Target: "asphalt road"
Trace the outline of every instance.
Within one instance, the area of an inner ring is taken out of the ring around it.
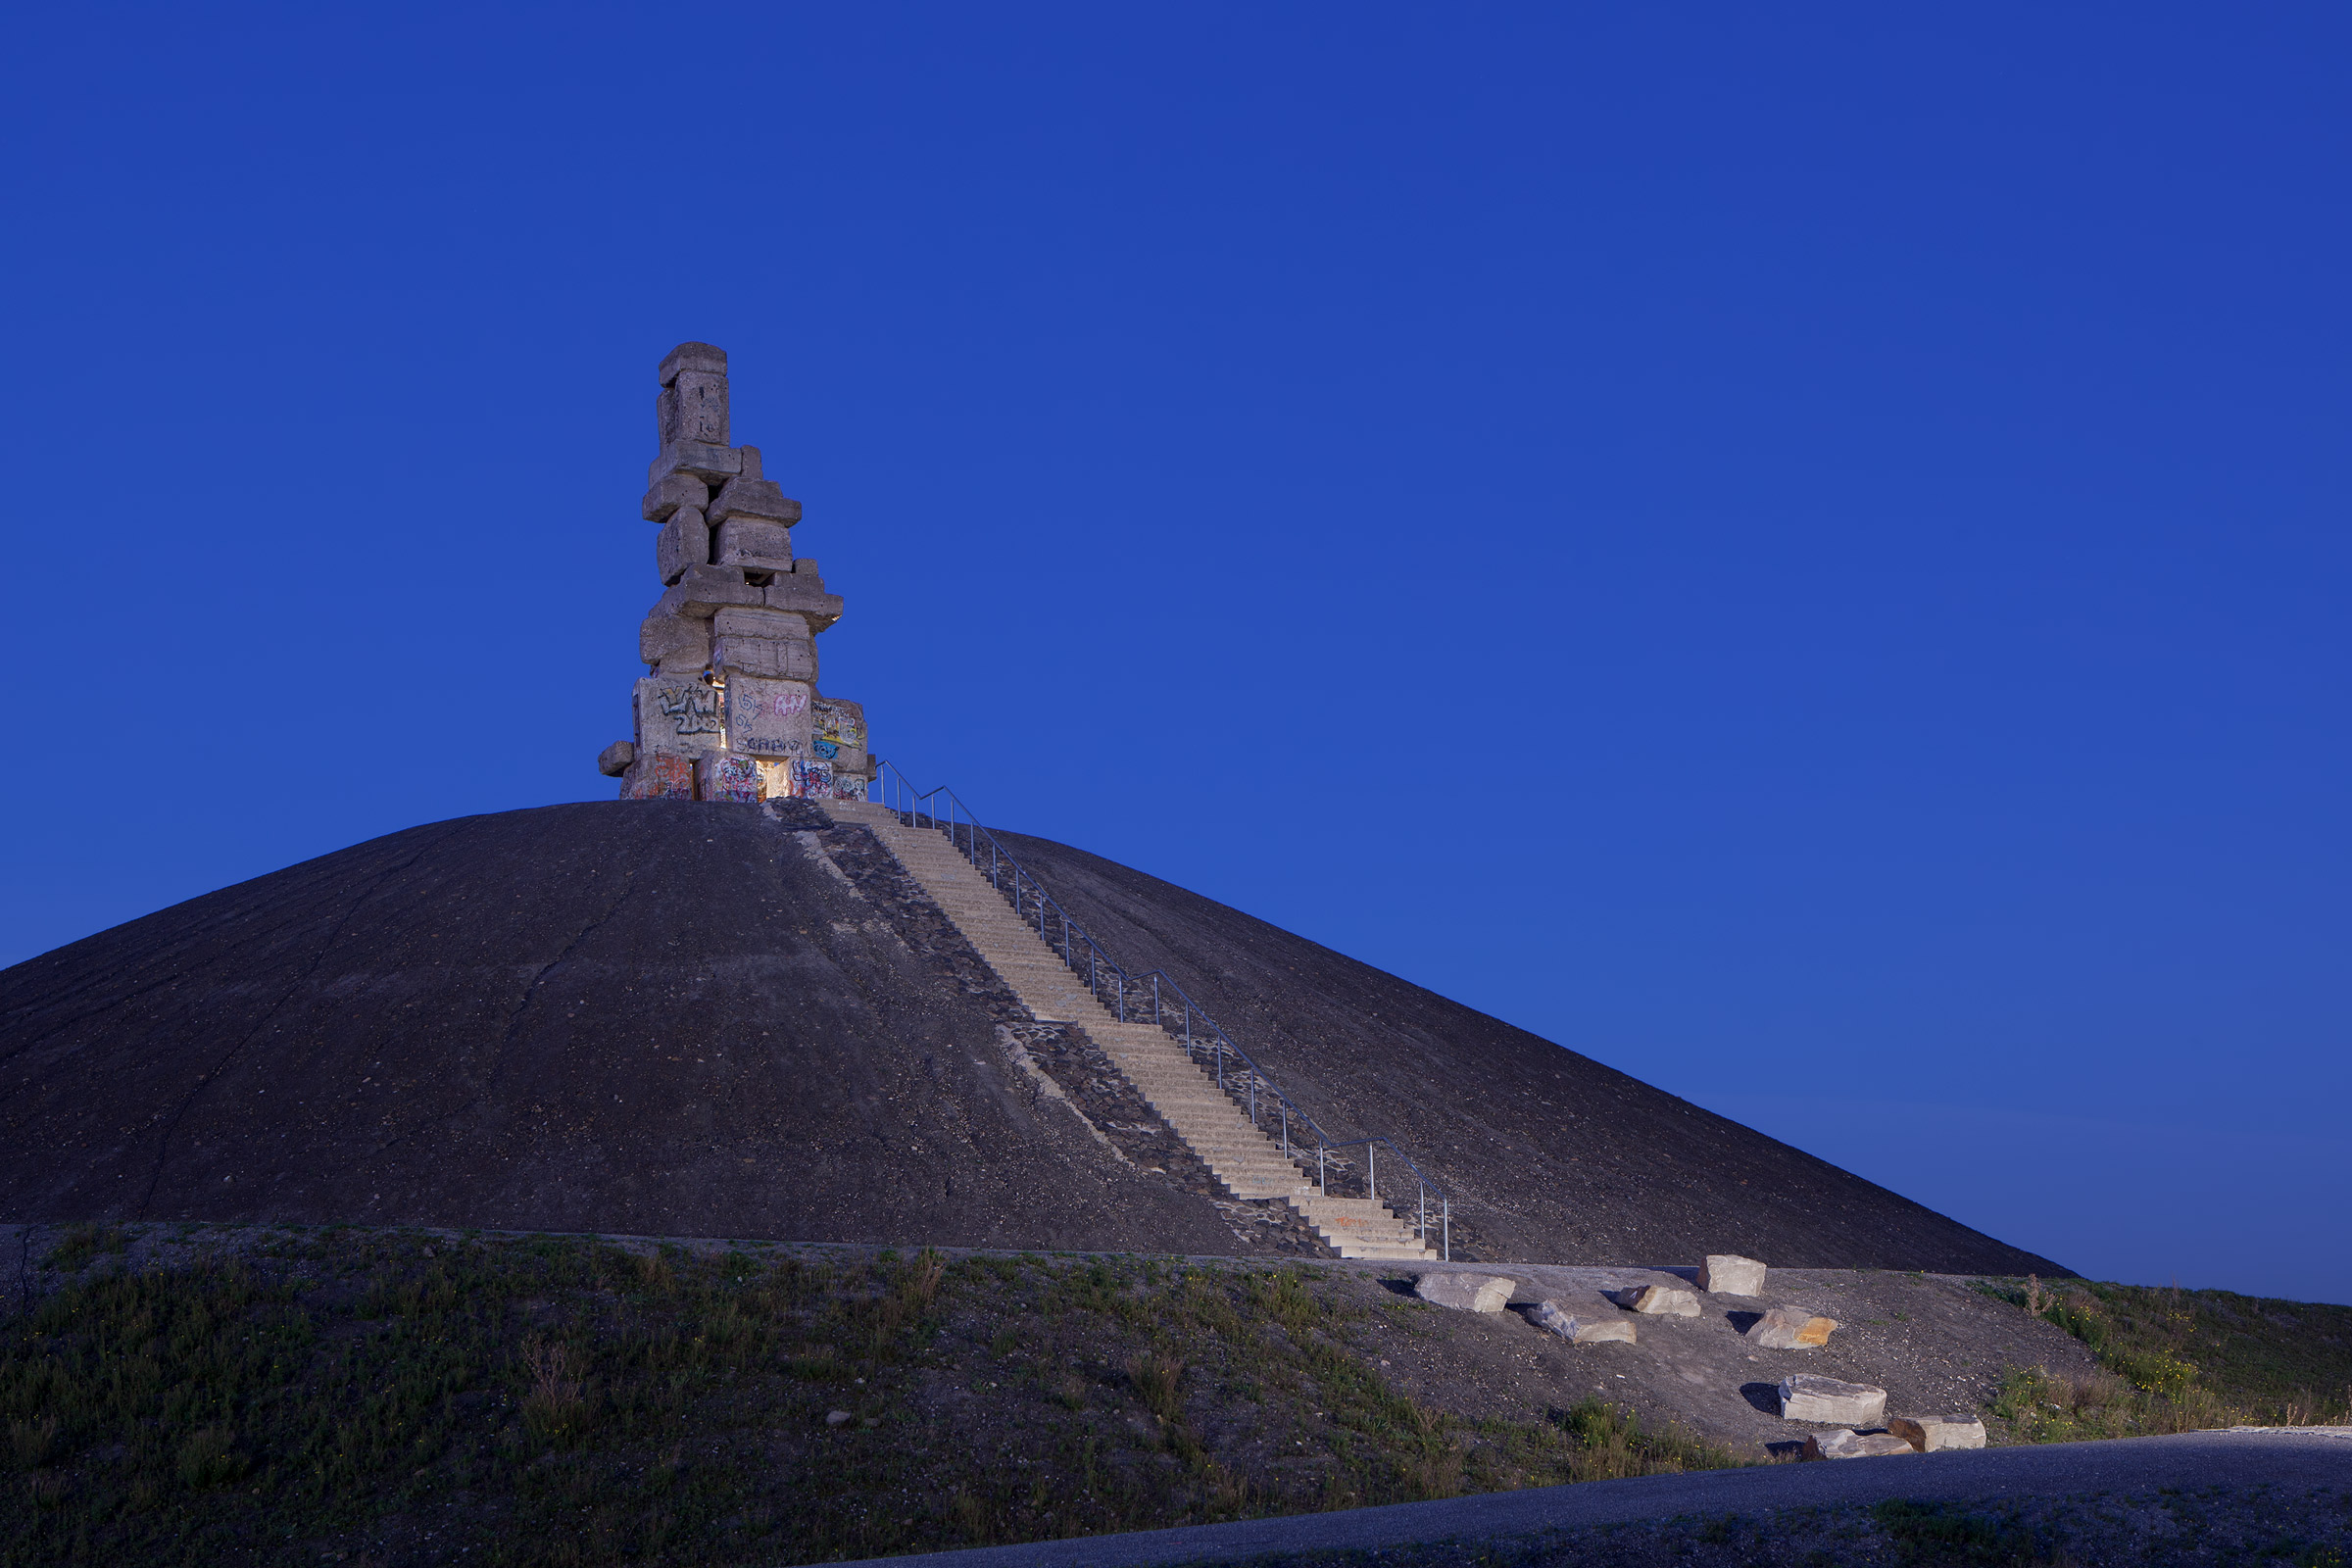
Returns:
[[[1548,1529],[1908,1498],[1978,1501],[2175,1487],[2352,1484],[2352,1427],[2247,1430],[1767,1467],[1590,1483],[1382,1507],[1054,1542],[866,1560],[947,1568],[1136,1568],[1158,1564],[1231,1562],[1283,1551],[1356,1549],[1534,1535]]]

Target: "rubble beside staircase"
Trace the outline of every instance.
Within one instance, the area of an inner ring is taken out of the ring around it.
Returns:
[[[928,820],[869,802],[827,802],[834,817],[867,826],[1039,1021],[1075,1023],[1096,1041],[1152,1107],[1236,1199],[1288,1201],[1342,1257],[1432,1261],[1439,1257],[1409,1223],[1376,1198],[1348,1199],[1328,1197],[1302,1172],[1296,1156],[1260,1127],[1159,1022],[1133,1017],[1124,1020],[1012,906],[992,880]]]

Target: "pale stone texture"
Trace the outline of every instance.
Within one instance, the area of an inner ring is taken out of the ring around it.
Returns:
[[[1831,1334],[1839,1326],[1836,1320],[1788,1306],[1774,1306],[1745,1331],[1749,1341],[1765,1348],[1813,1348],[1826,1345]]]
[[[728,359],[724,350],[710,344],[698,341],[688,341],[679,344],[666,354],[658,366],[657,380],[663,386],[671,385],[681,372],[691,370],[723,376],[728,373]]]
[[[1431,1303],[1461,1310],[1495,1313],[1502,1311],[1515,1286],[1510,1278],[1468,1273],[1430,1273],[1420,1276],[1416,1284],[1416,1296]]]
[[[727,737],[731,751],[768,760],[808,760],[810,754],[810,688],[806,682],[760,678],[740,674],[729,677],[726,690]]]
[[[794,568],[790,528],[778,522],[738,517],[723,521],[716,530],[714,560],[717,564],[776,572],[791,572]]]
[[[1885,1389],[1810,1374],[1794,1374],[1783,1380],[1778,1389],[1783,1419],[1860,1427],[1875,1425],[1883,1418],[1886,1396]]]
[[[1756,1260],[1733,1254],[1708,1254],[1700,1267],[1698,1284],[1702,1290],[1712,1294],[1726,1294],[1756,1298],[1762,1294],[1768,1265]]]
[[[718,691],[697,679],[647,678],[635,683],[636,728],[635,742],[641,760],[649,751],[691,756],[721,749],[722,717]]]
[[[660,578],[665,585],[677,583],[691,566],[710,564],[710,532],[705,524],[702,513],[691,508],[679,508],[657,535],[657,565]]]
[[[600,770],[605,776],[617,778],[624,775],[636,759],[636,749],[634,743],[629,741],[620,741],[609,746],[599,754],[598,764]]]
[[[1981,1419],[1965,1415],[1895,1417],[1886,1422],[1890,1434],[1903,1440],[1912,1448],[1921,1452],[1984,1448],[1987,1435]]]
[[[1636,1325],[1623,1318],[1598,1319],[1571,1314],[1561,1309],[1557,1302],[1547,1299],[1539,1303],[1532,1315],[1539,1326],[1578,1344],[1612,1343],[1637,1343]]]
[[[1645,1285],[1613,1292],[1609,1298],[1628,1309],[1647,1315],[1698,1316],[1702,1311],[1695,1294],[1690,1291],[1659,1285]]]
[[[640,628],[640,660],[657,667],[662,679],[679,680],[697,677],[711,662],[710,621],[676,614],[657,614],[647,617]]]
[[[729,440],[728,385],[725,373],[682,368],[657,398],[657,418],[660,437],[664,444],[687,441],[724,447]]]
[[[1840,1429],[1828,1432],[1809,1434],[1805,1440],[1803,1457],[1808,1460],[1839,1459],[1913,1453],[1917,1451],[1909,1443],[1891,1433],[1859,1433],[1849,1430]]]

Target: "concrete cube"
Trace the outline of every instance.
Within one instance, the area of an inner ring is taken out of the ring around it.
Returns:
[[[699,511],[681,506],[661,528],[656,540],[658,572],[665,585],[678,583],[690,566],[710,564],[710,530],[707,527]]]
[[[1982,1419],[1972,1415],[1946,1415],[1942,1416],[1895,1417],[1886,1422],[1890,1434],[1903,1440],[1913,1450],[1921,1452],[1983,1448],[1987,1439]]]
[[[812,644],[805,639],[792,640],[728,636],[713,638],[712,664],[731,673],[740,672],[757,677],[814,682],[818,666]]]
[[[723,752],[704,754],[696,759],[696,796],[700,800],[744,803],[756,803],[763,799],[763,782],[757,760]]]
[[[1828,1338],[1839,1326],[1838,1321],[1788,1306],[1775,1306],[1750,1325],[1745,1336],[1749,1342],[1766,1348],[1813,1348],[1826,1345]]]
[[[1701,1289],[1712,1294],[1727,1294],[1751,1298],[1762,1296],[1768,1266],[1760,1261],[1733,1254],[1708,1254],[1702,1263],[1698,1282]]]
[[[725,686],[728,750],[762,760],[808,761],[809,754],[811,689],[807,682],[731,673]]]
[[[687,566],[678,583],[666,592],[656,610],[708,618],[726,607],[759,607],[764,605],[764,590],[747,583],[742,568],[708,564]]]
[[[599,753],[598,765],[600,772],[609,777],[622,777],[636,759],[636,748],[632,741],[618,741]]]
[[[1416,1282],[1415,1293],[1422,1299],[1454,1309],[1490,1313],[1501,1313],[1514,1288],[1514,1281],[1509,1278],[1463,1272],[1423,1274]]]
[[[718,690],[699,679],[657,676],[640,679],[635,686],[635,742],[640,760],[650,752],[671,753],[690,757],[721,749],[724,721]]]
[[[1778,1391],[1784,1419],[1858,1427],[1877,1425],[1884,1415],[1886,1394],[1880,1388],[1810,1374],[1794,1374],[1783,1380]]]
[[[1546,1299],[1539,1303],[1532,1316],[1537,1325],[1577,1344],[1615,1343],[1637,1343],[1636,1325],[1621,1317],[1596,1318],[1590,1313],[1572,1314],[1561,1308],[1556,1301]]]
[[[692,679],[711,662],[710,622],[678,614],[656,614],[647,617],[640,625],[640,661],[657,667],[664,678]]]
[[[756,480],[763,477],[761,450],[753,446],[746,445],[735,448],[740,456],[740,472],[743,477]]]
[[[683,755],[662,752],[641,752],[623,775],[619,798],[626,800],[666,799],[693,799],[695,787],[693,758]]]
[[[662,443],[662,454],[649,465],[648,485],[655,488],[671,473],[682,472],[698,477],[712,485],[722,484],[740,471],[741,456],[735,448],[693,441],[671,441]]]
[[[713,634],[807,640],[810,635],[805,619],[798,615],[758,606],[720,608],[712,614],[711,627]]]
[[[1862,1433],[1840,1429],[1807,1435],[1802,1457],[1807,1460],[1839,1459],[1913,1453],[1917,1451],[1910,1444],[1889,1432]]]
[[[837,622],[843,612],[843,601],[839,596],[825,593],[812,572],[806,574],[799,571],[775,576],[762,591],[765,605],[772,609],[795,612],[805,616],[812,632],[821,632]]]
[[[1609,1293],[1610,1298],[1630,1310],[1646,1315],[1699,1316],[1701,1309],[1695,1294],[1687,1290],[1653,1284],[1634,1287]]]
[[[667,519],[679,507],[692,507],[699,513],[708,505],[710,486],[696,474],[672,470],[649,489],[641,503],[641,512],[646,520],[659,522]]]
[[[710,515],[720,522],[737,517],[771,521],[789,525],[801,520],[802,511],[800,503],[784,496],[775,482],[744,477],[739,474],[722,484],[710,502]]]
[[[729,440],[728,384],[725,375],[697,370],[681,370],[657,398],[659,438],[665,446],[673,442],[693,442],[725,448]]]
[[[692,370],[724,377],[728,372],[728,359],[725,351],[708,343],[689,341],[677,345],[662,358],[658,368],[658,381],[664,386],[672,384],[681,372]]]
[[[716,530],[715,547],[712,559],[719,564],[776,572],[792,572],[794,565],[790,528],[783,524],[761,519],[735,517],[722,522]]]

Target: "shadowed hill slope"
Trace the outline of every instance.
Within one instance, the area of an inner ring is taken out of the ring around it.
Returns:
[[[450,821],[397,833],[160,911],[0,973],[0,1212],[19,1218],[367,1220],[559,1230],[1230,1252],[1236,1240],[1209,1200],[1145,1178],[1058,1105],[1037,1103],[983,1009],[913,951],[804,833],[789,832],[756,807],[650,802],[565,806]]]
[[[1165,968],[1336,1139],[1388,1134],[1454,1194],[1457,1230],[1481,1257],[1691,1264],[1708,1251],[1740,1252],[1789,1266],[1924,1269],[1937,1272],[2070,1273],[2059,1265],[2002,1243],[1815,1157],[1524,1031],[1207,899],[1085,852],[1023,834],[998,835],[1127,968]]]
[[[865,893],[842,868],[879,859],[864,828],[798,833],[759,807],[618,801],[459,819],[391,835],[177,906],[0,972],[0,1219],[333,1220],[807,1240],[1226,1253],[1249,1250],[1222,1205],[1109,1139],[1040,1089],[998,1026],[1006,1014],[935,910]],[[1622,1263],[1693,1261],[1706,1250],[1742,1250],[1788,1265],[2063,1272],[1873,1185],[1507,1025],[1156,879],[1044,840],[1018,839],[1018,852],[1126,960],[1174,972],[1337,1135],[1391,1133],[1455,1191],[1458,1240],[1482,1256]]]

